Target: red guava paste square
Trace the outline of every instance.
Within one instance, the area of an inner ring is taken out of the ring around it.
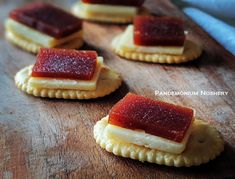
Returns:
[[[39,31],[53,37],[57,38],[61,38],[65,37],[82,29],[82,20],[63,10],[51,5],[46,3],[35,2],[29,4],[25,6],[11,11],[9,15],[14,20],[23,24]]]
[[[193,115],[194,113],[192,109],[171,104],[165,102],[159,101],[154,100],[133,94],[129,93],[126,96],[115,105],[114,105],[109,114],[109,123],[113,125],[119,126],[124,128],[133,129],[133,130],[138,129],[144,130],[145,132],[150,134],[168,139],[177,142],[181,142],[183,139],[193,119]]]
[[[82,51],[63,49],[42,48],[37,56],[36,62],[32,70],[32,76],[34,77],[38,77],[61,78],[70,79],[85,80],[91,80],[94,74],[97,64],[97,53],[94,51]]]
[[[136,45],[149,46],[183,46],[186,36],[185,38],[184,29],[184,24],[182,19],[171,17],[164,17],[144,16],[138,16],[134,18],[134,42]]]

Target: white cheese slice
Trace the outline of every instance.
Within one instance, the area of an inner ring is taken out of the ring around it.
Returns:
[[[120,6],[114,5],[116,6],[110,5],[92,4],[85,3],[79,2],[79,5],[82,10],[88,14],[108,14],[112,15],[113,14],[125,16],[135,16],[133,15],[137,14],[138,9],[137,7],[125,6]]]
[[[184,46],[176,47],[178,46],[145,46],[135,45],[134,42],[134,27],[133,25],[129,25],[125,31],[120,37],[120,39],[118,43],[118,47],[116,47],[126,51],[132,51],[144,53],[156,53],[167,54],[178,55],[182,55],[184,50]]]
[[[58,46],[66,43],[71,41],[75,39],[82,39],[82,30],[81,30],[61,39],[57,39],[46,34],[40,32],[36,30],[18,22],[14,20],[9,18],[8,20],[7,18],[5,25],[7,30],[12,32],[17,35],[32,42],[34,42],[43,46],[43,47],[47,47],[49,48]]]
[[[142,130],[133,130],[109,124],[105,127],[104,135],[110,139],[111,139],[123,142],[130,143],[149,148],[167,152],[174,154],[179,154],[183,152],[185,148],[192,129],[192,123],[184,138],[182,142],[180,143],[173,141],[160,137],[146,133]]]
[[[84,90],[90,90],[88,91],[96,90],[97,82],[99,78],[100,73],[103,65],[103,59],[102,57],[98,57],[97,60],[97,66],[94,74],[92,79],[90,80],[81,80],[65,79],[57,78],[39,77],[30,77],[28,83],[31,87],[40,88],[59,89],[65,89]]]

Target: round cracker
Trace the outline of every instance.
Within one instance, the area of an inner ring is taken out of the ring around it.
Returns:
[[[118,23],[122,24],[131,23],[133,20],[134,16],[121,16],[106,14],[89,14],[89,15],[85,13],[85,11],[81,7],[81,3],[77,3],[72,6],[72,13],[80,18],[91,21],[101,22],[108,23]],[[147,14],[145,15],[149,14],[149,12],[146,8],[142,7],[139,11],[138,14],[143,14],[141,15]]]
[[[96,90],[92,91],[79,90],[53,89],[39,88],[31,87],[28,83],[28,81],[30,77],[30,70],[32,66],[27,66],[19,71],[15,76],[15,83],[18,88],[23,91],[31,95],[33,95],[37,97],[60,98],[65,99],[91,99],[105,96],[113,92],[121,86],[122,80],[120,76],[118,74],[107,67],[103,67],[101,71],[100,76],[97,83],[97,87]]]
[[[31,53],[37,54],[42,47],[41,45],[28,40],[21,37],[8,30],[7,30],[5,34],[6,39],[15,45]],[[58,48],[79,49],[84,44],[83,40],[79,39],[75,39],[65,44],[56,47],[54,48]]]
[[[114,38],[112,42],[112,48],[116,54],[120,56],[129,60],[139,61],[157,63],[159,63],[176,64],[191,61],[198,58],[201,54],[202,53],[202,49],[200,46],[193,42],[189,40],[186,40],[185,43],[184,51],[182,55],[158,54],[160,53],[153,54],[134,51],[126,51],[122,49],[118,48],[118,44],[122,34]]]
[[[112,153],[118,156],[129,158],[145,162],[145,161],[162,165],[172,166],[179,167],[184,167],[197,166],[201,164],[206,163],[215,158],[223,151],[224,147],[224,143],[223,139],[220,134],[216,129],[205,122],[201,120],[195,120],[193,125],[193,129],[188,141],[186,148],[184,152],[180,154],[172,154],[165,152],[140,146],[111,139],[104,135],[104,130],[108,122],[108,115],[96,123],[93,130],[95,139],[98,144],[107,151]]]

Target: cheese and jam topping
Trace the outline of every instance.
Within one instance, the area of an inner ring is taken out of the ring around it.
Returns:
[[[79,51],[75,50],[55,49],[50,49],[42,48],[39,53],[35,64],[32,69],[31,76],[29,80],[30,86],[40,88],[65,89],[90,90],[95,90],[97,83],[101,70],[103,62],[103,57],[98,57],[96,51]]]
[[[183,22],[182,20],[178,18],[168,17],[164,17],[144,16],[136,16],[134,20],[134,42],[136,45],[151,46],[182,46],[184,45],[185,37],[184,31]]]
[[[125,32],[118,37],[118,42],[116,39],[113,43],[115,42],[115,48],[119,49],[126,52],[137,52],[147,54],[161,54],[178,55],[182,55],[184,51],[185,33],[183,27],[183,22],[181,19],[168,17],[164,17],[142,16],[138,16],[134,18],[134,25],[130,25],[126,28]]]
[[[31,87],[37,88],[56,89],[68,89],[79,90],[92,91],[96,90],[97,86],[97,84],[101,71],[103,63],[103,59],[102,57],[98,57],[97,60],[97,66],[94,74],[91,80],[86,80],[68,79],[56,78],[38,77],[33,77],[31,76],[28,82]],[[31,70],[30,73],[31,75]]]
[[[108,124],[106,131],[106,135],[121,141],[134,144],[148,147],[164,151],[175,153],[181,153],[185,149],[188,138],[189,137],[193,122],[194,111],[191,109],[159,101],[152,100],[144,97],[129,93],[120,101],[112,108],[109,114],[109,119]]]
[[[36,43],[44,47],[56,47],[67,43],[72,41],[76,39],[78,40],[82,40],[82,36],[83,36],[82,30],[79,30],[79,31],[65,37],[61,38],[58,39],[43,33],[39,31],[27,26],[20,23],[12,19],[7,19],[6,24],[6,30],[10,32],[16,34],[21,37],[30,41],[32,41],[32,40]]]
[[[134,27],[133,25],[129,25],[123,34],[121,35],[117,45],[117,48],[128,52],[128,51],[132,52],[136,51],[137,52],[154,54],[155,53],[170,54],[175,55],[179,55],[183,54],[184,48],[184,46],[150,46],[136,45],[134,42]]]
[[[37,3],[32,3],[20,8],[15,9],[10,12],[9,17],[6,21],[6,27],[7,31],[13,33],[22,38],[40,45],[44,47],[54,47],[62,45],[74,40],[73,39],[82,40],[82,21],[78,18],[61,9],[60,9],[49,4],[35,2]]]
[[[44,3],[32,3],[20,8],[18,8],[10,12],[10,18],[14,20],[27,26],[37,30],[50,36],[57,38],[61,38],[65,37],[82,29],[82,21],[76,17],[70,14],[63,10],[48,4]]]

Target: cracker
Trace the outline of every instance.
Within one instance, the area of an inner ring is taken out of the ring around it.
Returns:
[[[180,154],[172,154],[165,152],[147,148],[133,144],[127,143],[122,142],[110,139],[103,135],[104,130],[108,122],[108,115],[96,123],[93,130],[95,139],[98,144],[107,151],[112,153],[118,156],[129,158],[145,162],[145,161],[162,165],[172,166],[179,167],[184,167],[197,166],[201,164],[206,163],[213,159],[217,156],[223,151],[224,147],[224,143],[223,139],[220,134],[216,129],[205,122],[196,119],[193,125],[193,129],[188,142],[186,148],[184,152]]]
[[[7,30],[5,34],[6,39],[15,45],[29,52],[36,54],[43,46],[41,46],[41,45],[28,40],[21,37],[8,30]],[[80,48],[83,44],[84,43],[83,40],[79,39],[75,39],[67,43],[63,44],[59,46],[54,47],[56,48],[61,48],[76,49]]]
[[[112,44],[112,48],[115,53],[120,56],[129,60],[139,61],[157,63],[159,63],[176,64],[191,61],[198,58],[201,54],[202,53],[202,49],[200,46],[189,40],[186,40],[183,54],[181,55],[157,54],[159,53],[154,54],[138,52],[134,51],[126,51],[118,47],[119,40],[121,39],[121,34],[113,39]]]
[[[72,6],[72,13],[80,18],[91,21],[94,21],[108,23],[118,23],[122,24],[131,23],[133,20],[134,16],[121,16],[106,14],[88,14],[80,7],[80,3],[77,3]],[[146,8],[142,7],[139,11],[139,14],[145,15],[149,14],[149,12]]]
[[[28,81],[30,77],[30,71],[32,67],[33,66],[27,66],[19,71],[15,76],[15,82],[17,87],[23,91],[29,94],[39,97],[57,98],[70,99],[89,99],[101,97],[105,96],[113,92],[121,86],[122,80],[120,76],[118,74],[107,67],[103,67],[101,71],[100,76],[97,83],[97,89],[93,91],[77,90],[69,90],[55,89],[37,88],[29,86]]]

